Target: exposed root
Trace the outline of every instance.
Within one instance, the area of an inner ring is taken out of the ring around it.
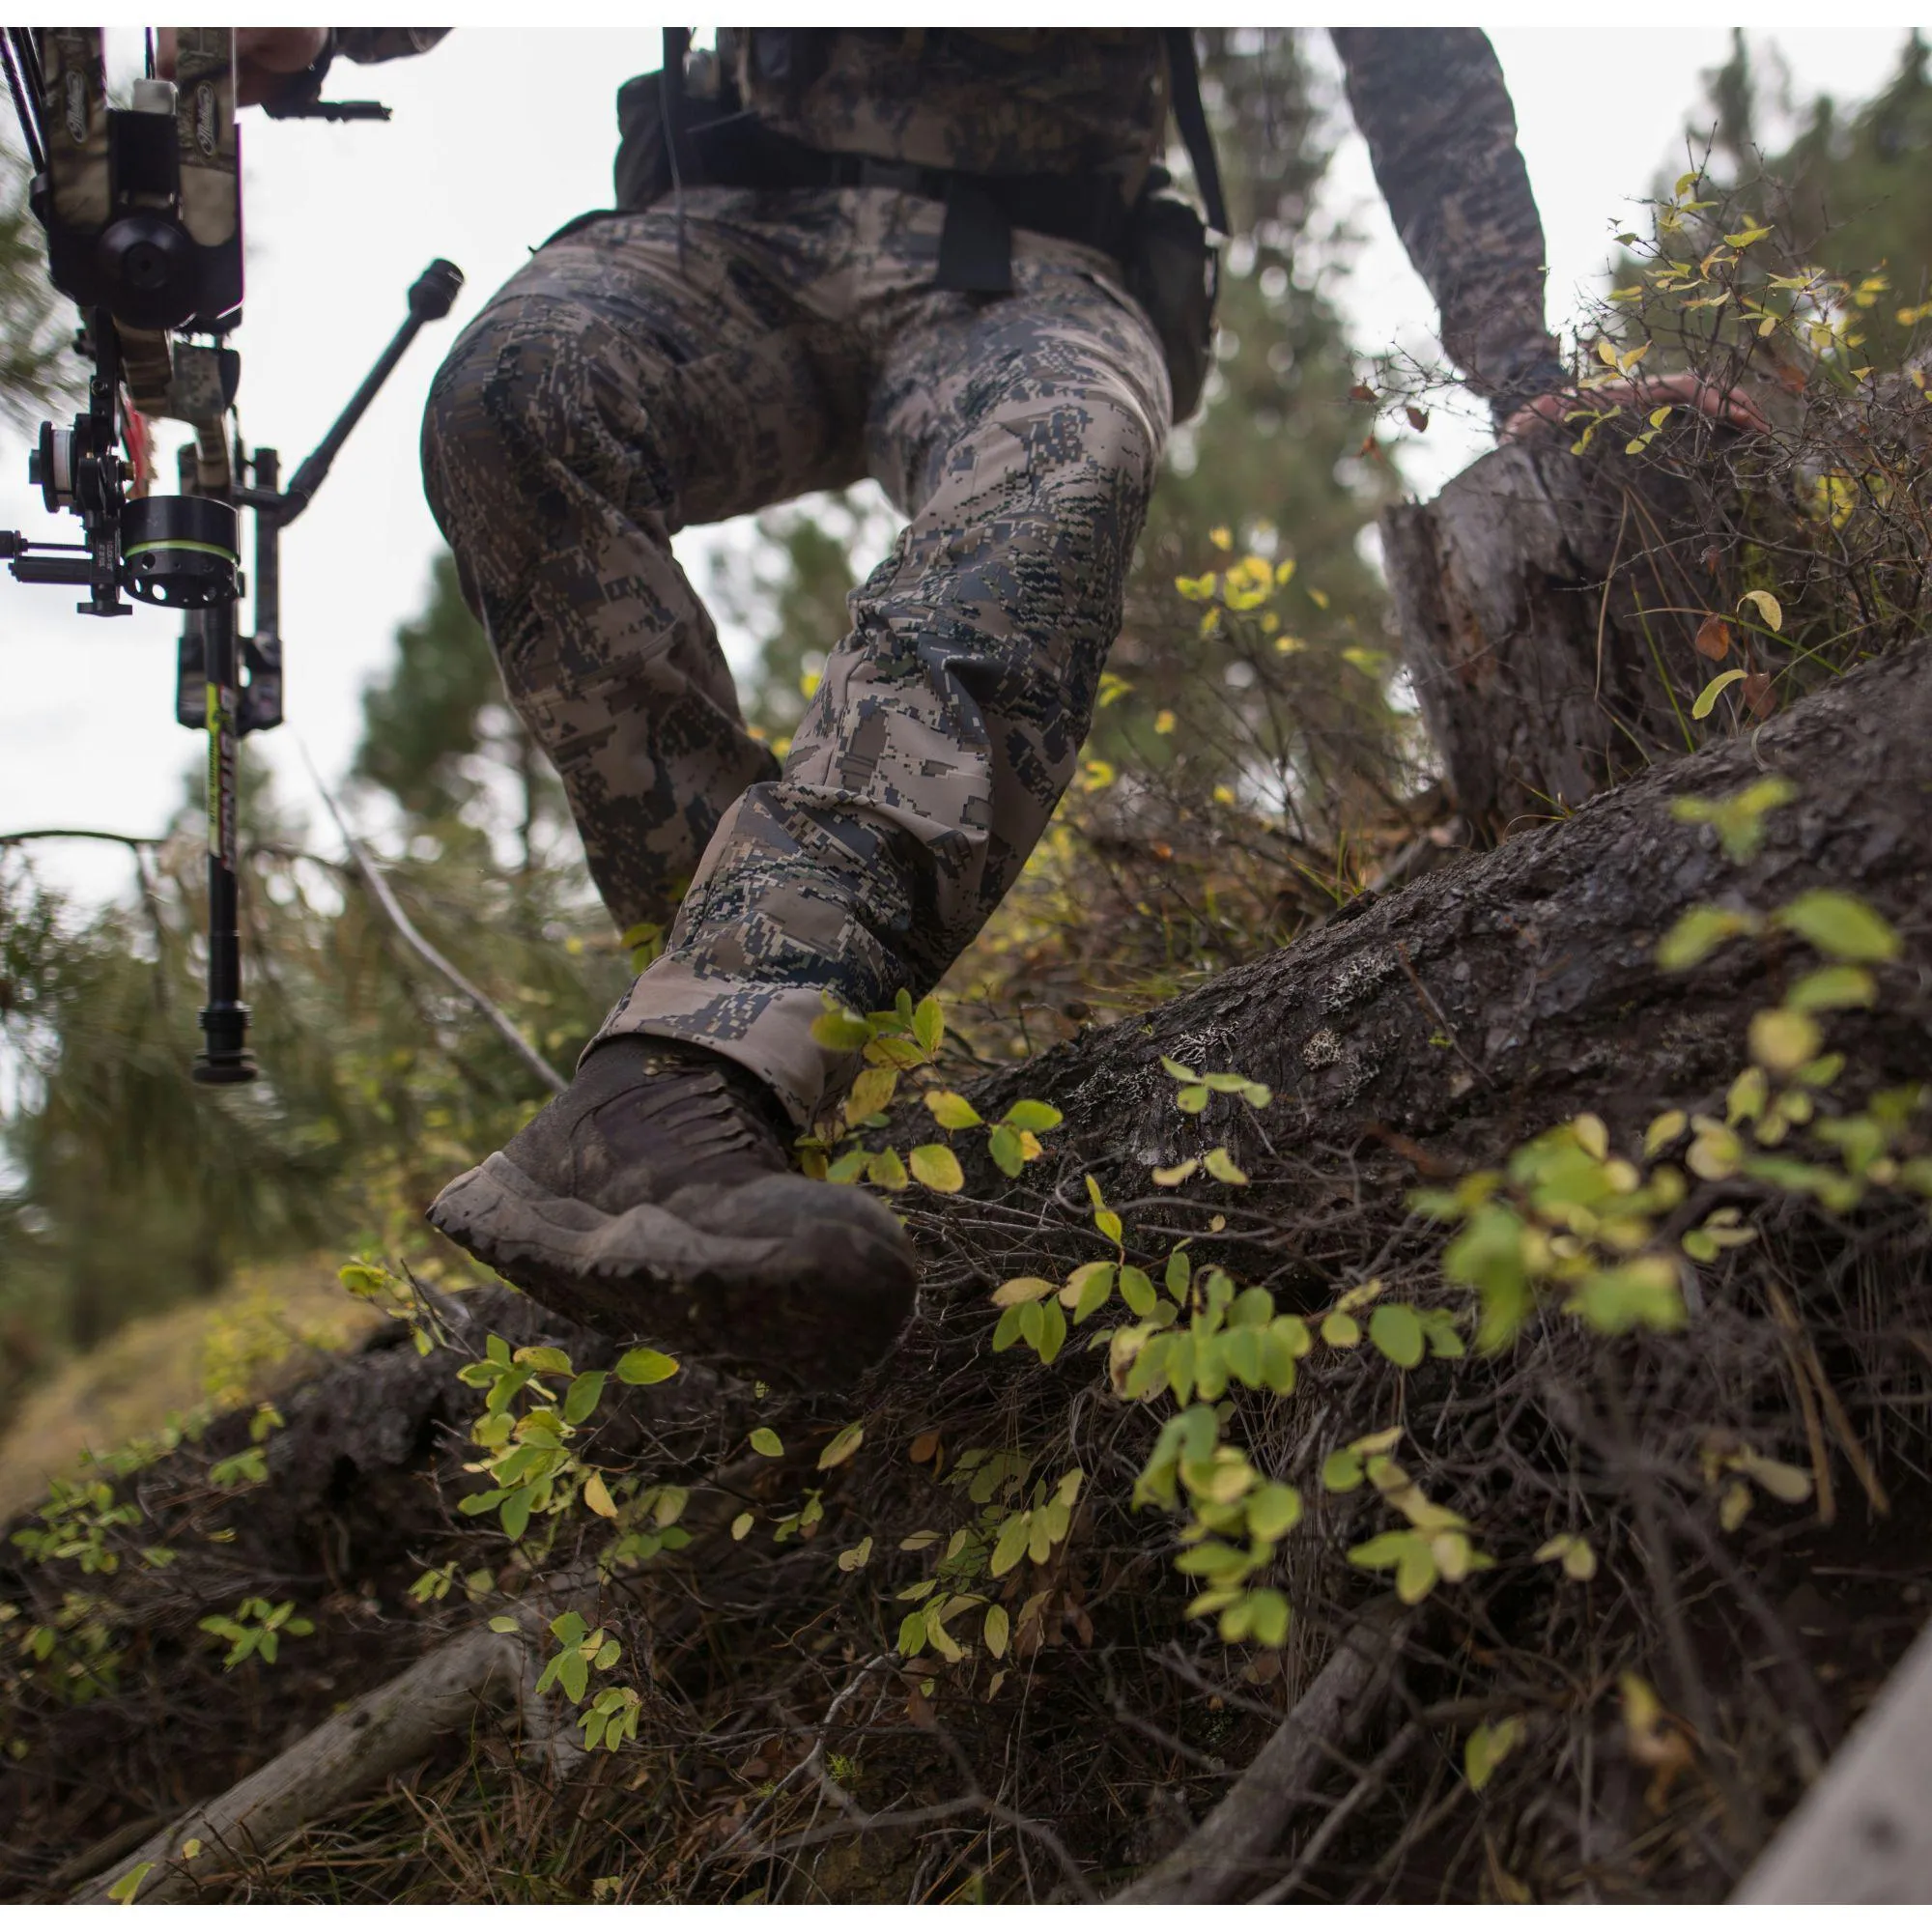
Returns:
[[[1373,1606],[1349,1633],[1266,1745],[1186,1842],[1116,1895],[1115,1903],[1224,1903],[1236,1900],[1269,1864],[1269,1859],[1333,1754],[1358,1742],[1390,1690],[1400,1649],[1399,1627],[1392,1599]]]

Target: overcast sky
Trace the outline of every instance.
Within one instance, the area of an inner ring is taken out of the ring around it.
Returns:
[[[340,776],[358,735],[360,689],[386,662],[394,625],[419,608],[438,535],[420,492],[415,438],[428,382],[454,331],[550,232],[578,212],[608,204],[616,85],[657,62],[658,29],[462,28],[426,57],[365,70],[337,65],[331,94],[378,94],[396,110],[389,125],[274,123],[244,113],[247,274],[241,411],[247,439],[275,443],[288,469],[317,440],[404,313],[404,290],[432,256],[448,256],[469,279],[452,320],[429,327],[352,440],[315,504],[283,543],[288,725],[263,741],[292,799],[313,798],[292,737],[298,732],[326,775]],[[63,824],[142,833],[157,830],[177,799],[195,746],[171,721],[175,620],[148,609],[110,623],[77,616],[68,591],[0,580],[0,831]],[[1614,35],[1600,14],[1575,29],[1492,28],[1517,105],[1524,156],[1546,223],[1552,324],[1563,328],[1578,315],[1578,292],[1600,289],[1609,235],[1681,146],[1704,71],[1725,58],[1728,29],[1690,23],[1635,25],[1622,13]],[[1338,153],[1327,186],[1329,213],[1350,213],[1370,238],[1356,268],[1335,290],[1365,352],[1395,342],[1428,355],[1434,316],[1376,197],[1364,145],[1350,132]],[[1786,55],[1800,94],[1867,95],[1892,71],[1904,27],[1871,24],[1863,8],[1857,25],[1768,30]],[[71,540],[26,485],[24,443],[0,432],[0,525]],[[110,847],[40,847],[47,873],[89,894],[122,890],[128,863]],[[1439,414],[1408,469],[1424,491],[1478,453],[1476,434]],[[701,586],[703,536],[688,531],[678,546]],[[129,28],[117,35],[127,56],[138,45]]]

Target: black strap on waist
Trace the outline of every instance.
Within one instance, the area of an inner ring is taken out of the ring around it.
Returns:
[[[1132,216],[1117,177],[1097,172],[993,175],[887,161],[871,156],[814,149],[774,130],[748,110],[712,112],[687,95],[683,83],[689,31],[666,29],[662,95],[664,131],[674,193],[681,205],[683,187],[698,184],[766,189],[880,186],[939,200],[946,206],[934,286],[967,293],[997,294],[1011,291],[1011,230],[1024,228],[1090,245],[1118,258],[1124,254]],[[1190,31],[1165,30],[1175,110],[1212,224],[1228,233],[1220,178],[1202,105]]]

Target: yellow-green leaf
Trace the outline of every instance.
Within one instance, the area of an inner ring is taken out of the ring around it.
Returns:
[[[1009,1280],[996,1289],[991,1297],[993,1305],[1005,1309],[1022,1305],[1039,1300],[1058,1292],[1055,1284],[1039,1277],[1016,1277]]]
[[[1793,1010],[1805,1013],[1852,1007],[1871,1007],[1877,998],[1876,982],[1871,974],[1859,965],[1834,964],[1818,969],[1801,980],[1788,993],[1785,1005]]]
[[[1746,670],[1735,668],[1721,673],[1708,683],[1698,695],[1691,708],[1691,715],[1694,720],[1703,720],[1710,715],[1721,694],[1732,685],[1741,681],[1747,675]]]
[[[679,1372],[678,1361],[660,1351],[646,1348],[629,1350],[619,1361],[614,1371],[619,1380],[630,1385],[646,1386],[668,1379]]]
[[[1465,1775],[1471,1790],[1480,1792],[1491,1779],[1496,1767],[1520,1744],[1525,1734],[1523,1719],[1513,1715],[1492,1724],[1478,1725],[1465,1742],[1464,1760]]]
[[[1775,921],[1836,960],[1853,963],[1883,963],[1897,956],[1901,945],[1897,934],[1885,919],[1862,901],[1847,895],[1821,889],[1804,893],[1774,915]]]
[[[817,1465],[820,1470],[828,1470],[848,1461],[862,1444],[865,1435],[863,1424],[855,1422],[840,1430],[819,1456]]]
[[[950,1132],[981,1124],[981,1116],[962,1094],[947,1090],[933,1090],[923,1094],[923,1102],[940,1127]]]
[[[964,1184],[963,1170],[950,1147],[934,1143],[915,1148],[909,1157],[912,1176],[928,1188],[948,1194],[960,1192]]]
[[[126,1905],[133,1902],[145,1878],[155,1867],[155,1861],[144,1861],[134,1865],[109,1888],[106,1896],[115,1903]]]
[[[750,1447],[758,1455],[772,1459],[781,1458],[784,1453],[782,1444],[777,1434],[768,1427],[759,1427],[753,1431],[749,1438]]]
[[[988,1653],[996,1660],[1005,1656],[1009,1634],[1009,1614],[1002,1605],[995,1604],[988,1607],[984,1620],[983,1634]]]
[[[1224,1146],[1217,1146],[1205,1156],[1204,1164],[1207,1172],[1215,1179],[1231,1185],[1247,1185],[1248,1176],[1233,1160]]]
[[[1806,1014],[1780,1008],[1760,1010],[1751,1017],[1748,1032],[1750,1052],[1754,1061],[1772,1072],[1788,1073],[1815,1058],[1822,1043],[1818,1025]]]
[[[885,1110],[894,1096],[898,1077],[896,1070],[889,1066],[867,1066],[856,1078],[846,1101],[845,1112],[848,1122],[857,1122]]]
[[[586,1479],[582,1493],[586,1506],[594,1513],[606,1519],[614,1519],[618,1511],[601,1473],[593,1470]]]
[[[1383,1303],[1375,1308],[1370,1318],[1369,1332],[1371,1343],[1383,1355],[1405,1369],[1414,1368],[1421,1360],[1424,1352],[1424,1338],[1421,1323],[1414,1309],[1405,1303]]]
[[[1320,1331],[1322,1341],[1332,1347],[1343,1349],[1353,1349],[1361,1340],[1361,1327],[1353,1317],[1338,1310],[1328,1314],[1322,1319]]]
[[[834,1052],[852,1052],[863,1048],[871,1037],[871,1029],[864,1017],[846,1009],[820,1013],[811,1023],[810,1034],[814,1041]]]

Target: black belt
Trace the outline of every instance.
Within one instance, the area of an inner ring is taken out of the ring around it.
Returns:
[[[1096,174],[993,176],[807,150],[827,186],[887,188],[943,202],[946,209],[935,285],[949,290],[1004,294],[1011,289],[1011,232],[1017,227],[1083,243],[1118,258],[1124,253],[1131,213],[1116,178]]]
[[[1125,254],[1133,212],[1122,198],[1119,178],[1094,172],[991,175],[884,160],[870,156],[814,149],[772,129],[745,111],[701,120],[693,111],[696,104],[679,92],[667,92],[666,134],[675,159],[673,178],[686,185],[702,185],[781,190],[880,186],[941,201],[946,211],[934,285],[955,291],[992,294],[1011,291],[1011,230],[1023,228],[1084,243],[1121,259]]]

